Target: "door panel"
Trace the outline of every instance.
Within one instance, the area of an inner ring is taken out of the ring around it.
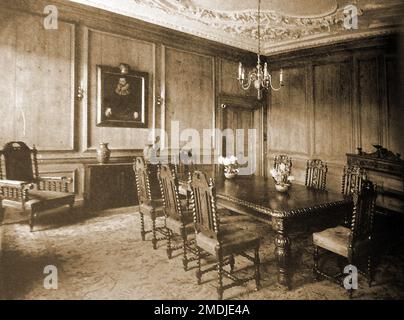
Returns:
[[[256,109],[246,103],[246,105],[241,106],[233,104],[222,104],[219,108],[220,112],[219,119],[220,122],[218,127],[221,131],[222,135],[220,143],[220,148],[222,156],[229,156],[234,155],[240,160],[240,174],[255,174],[259,173],[260,161],[262,129],[255,119],[260,117],[255,117],[256,113],[262,114],[262,108]]]

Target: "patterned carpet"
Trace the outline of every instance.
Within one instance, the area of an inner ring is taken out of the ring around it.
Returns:
[[[195,269],[185,272],[182,268],[181,257],[167,259],[164,244],[160,243],[158,250],[152,251],[151,241],[141,242],[139,216],[135,209],[120,209],[95,214],[80,212],[70,216],[63,212],[55,213],[41,218],[35,232],[31,234],[24,218],[12,212],[7,212],[3,228],[3,241],[2,269],[3,287],[0,291],[0,297],[4,299],[199,299],[216,299],[216,272],[204,275],[202,286],[196,284]],[[273,231],[263,223],[254,223],[244,216],[237,216],[238,224],[263,236],[263,243],[260,250],[262,265],[262,289],[255,293],[253,283],[225,291],[224,295],[225,299],[347,299],[347,292],[337,285],[325,280],[314,283],[311,271],[312,266],[311,245],[310,235],[298,235],[293,239],[294,261],[295,270],[293,280],[293,290],[286,292],[277,285],[276,272],[276,264],[274,258]],[[397,299],[404,298],[404,254],[396,252],[383,256],[377,267],[376,284],[370,289],[360,276],[359,289],[354,295],[354,299]],[[45,276],[43,272],[46,265],[55,265],[58,270],[58,290],[45,290],[43,284]],[[250,263],[243,258],[236,258],[236,269],[242,269]]]

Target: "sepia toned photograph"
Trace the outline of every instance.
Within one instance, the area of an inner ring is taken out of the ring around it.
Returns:
[[[127,300],[147,302],[149,318],[213,316],[217,318],[237,316],[257,318],[258,304],[279,301],[388,301],[404,299],[404,0],[227,0],[0,0],[0,189],[0,300]]]

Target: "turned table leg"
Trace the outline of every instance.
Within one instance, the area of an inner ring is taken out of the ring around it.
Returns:
[[[287,288],[288,290],[291,289],[290,269],[290,265],[289,261],[290,257],[290,253],[291,241],[286,232],[285,227],[285,223],[284,219],[280,218],[274,218],[272,223],[273,227],[276,232],[275,241],[275,256],[277,261],[278,267],[278,283],[282,286]]]
[[[2,203],[0,199],[0,226],[2,225],[4,217],[4,210],[5,212],[3,205],[2,207]]]

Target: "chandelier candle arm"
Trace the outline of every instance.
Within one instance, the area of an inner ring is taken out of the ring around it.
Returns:
[[[275,88],[272,83],[272,77],[268,70],[268,65],[266,61],[262,67],[260,54],[261,54],[260,30],[261,8],[261,0],[258,0],[258,7],[258,43],[257,64],[256,68],[248,73],[247,80],[245,74],[245,69],[241,62],[239,62],[238,75],[237,81],[239,81],[240,85],[243,90],[248,90],[253,82],[257,92],[257,96],[259,100],[263,97],[262,92],[265,88],[267,90],[270,88],[275,91],[279,91],[283,85],[283,69],[280,70],[279,80],[280,84],[279,88]]]

